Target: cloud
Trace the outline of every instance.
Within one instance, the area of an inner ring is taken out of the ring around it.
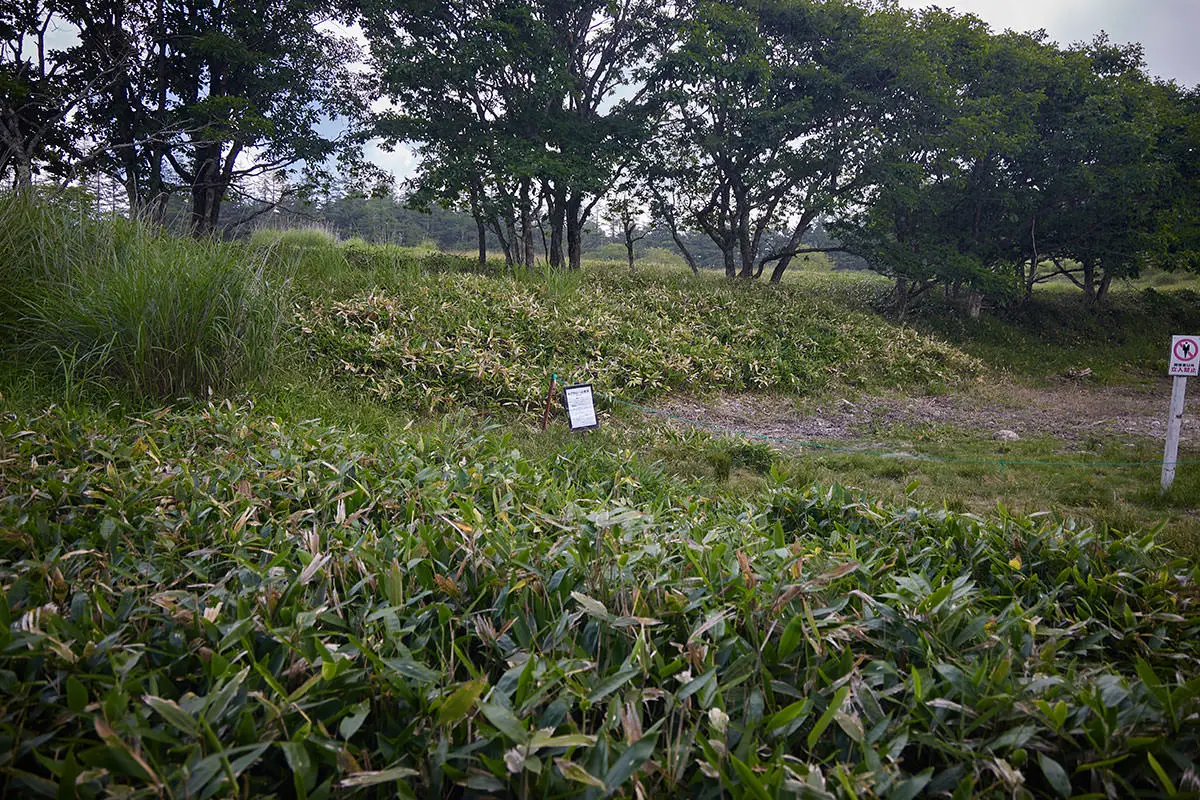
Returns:
[[[1044,29],[1051,39],[1063,45],[1089,41],[1102,30],[1116,43],[1138,42],[1143,44],[1148,70],[1152,75],[1174,79],[1185,85],[1200,84],[1200,49],[1194,46],[1194,33],[1200,26],[1200,4],[1195,0],[944,0],[938,4],[964,13],[972,13],[984,20],[996,31],[1011,29],[1021,31]],[[932,5],[928,0],[900,0],[901,5],[916,9]]]
[[[364,153],[366,159],[393,175],[399,184],[413,176],[419,160],[408,146],[401,144],[391,150],[382,148],[379,140],[371,140],[366,146]]]

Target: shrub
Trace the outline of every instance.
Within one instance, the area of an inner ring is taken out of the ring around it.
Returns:
[[[658,264],[673,267],[686,267],[686,262],[677,252],[663,247],[650,247],[636,259],[640,265],[644,263],[649,264]]]
[[[305,348],[330,383],[423,411],[467,407],[540,409],[549,375],[593,383],[601,400],[640,401],[671,391],[766,391],[801,395],[836,380],[855,387],[950,383],[978,373],[978,363],[949,346],[861,314],[837,315],[829,302],[811,300],[808,289],[696,280],[679,272],[674,280],[663,274],[600,268],[576,271],[520,270],[510,275],[477,275],[434,271],[423,260],[421,273],[402,280],[365,284],[356,295],[321,298],[299,310]]]
[[[177,238],[127,220],[95,221],[63,207],[8,195],[0,199],[0,257],[8,274],[0,291],[0,322],[8,333],[7,343],[20,357],[65,368],[75,377],[123,386],[137,396],[167,398],[232,389],[248,377],[265,373],[276,351],[284,313],[283,278],[266,277],[262,258],[251,259],[240,245]]]

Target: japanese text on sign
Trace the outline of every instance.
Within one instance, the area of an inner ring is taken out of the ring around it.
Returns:
[[[1200,337],[1194,336],[1173,336],[1170,359],[1169,376],[1193,376],[1200,375]]]
[[[564,405],[566,409],[570,428],[574,430],[590,429],[598,426],[598,422],[595,409],[592,388],[590,384],[580,384],[572,386],[565,387],[563,391]]]

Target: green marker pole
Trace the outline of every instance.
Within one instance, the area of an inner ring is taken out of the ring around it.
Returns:
[[[550,380],[546,398],[542,423],[542,431],[546,430],[548,425],[548,419],[554,390],[557,378],[557,374],[552,374]]]

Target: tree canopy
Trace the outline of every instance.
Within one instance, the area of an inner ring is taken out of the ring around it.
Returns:
[[[935,286],[1004,304],[1022,303],[1045,279],[1069,279],[1098,302],[1112,283],[1147,266],[1200,269],[1198,92],[1148,77],[1139,46],[1115,44],[1103,35],[1064,48],[1039,33],[993,32],[979,18],[933,7],[913,13],[884,0],[687,0],[666,4],[645,0],[247,0],[20,0],[0,8],[0,176],[19,187],[105,176],[124,190],[128,211],[160,220],[185,197],[190,228],[201,236],[229,228],[293,195],[306,195],[315,214],[336,202],[341,186],[379,185],[358,149],[368,138],[416,149],[419,166],[404,188],[409,206],[469,213],[480,260],[498,246],[510,263],[578,268],[588,221],[619,208],[623,231],[660,231],[697,268],[697,252],[715,249],[728,277],[781,279],[795,255],[815,249],[850,251],[895,280],[900,303]],[[221,210],[230,200],[247,214],[222,226]],[[274,175],[272,198],[254,197],[263,175]],[[813,243],[816,228],[837,238]]]

